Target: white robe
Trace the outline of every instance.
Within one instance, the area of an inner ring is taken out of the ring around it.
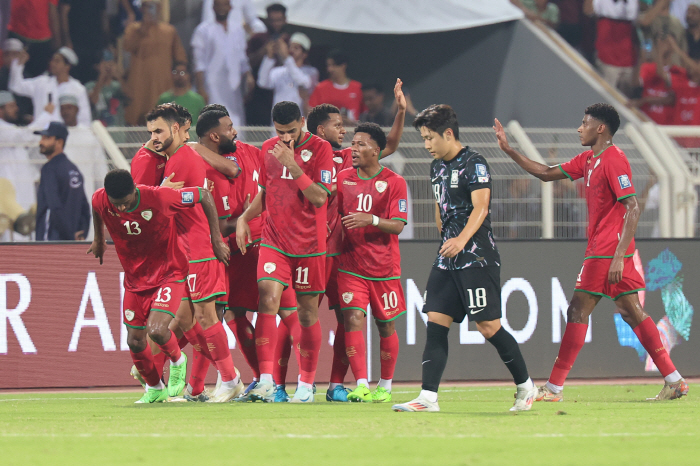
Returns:
[[[303,101],[299,93],[299,88],[304,88],[310,96],[319,80],[319,73],[317,69],[311,66],[305,65],[301,67],[297,66],[294,59],[290,56],[286,58],[283,66],[276,66],[276,60],[265,56],[262,61],[258,74],[258,84],[261,88],[273,90],[273,106],[279,102],[284,101],[291,101],[296,103],[304,112]]]
[[[244,22],[248,24],[254,33],[265,33],[267,29],[263,21],[257,17],[254,5],[251,0],[229,0],[232,8],[227,19],[229,28],[236,27],[241,27]],[[202,4],[202,23],[215,20],[215,14],[213,10],[213,6],[214,0],[204,0]]]

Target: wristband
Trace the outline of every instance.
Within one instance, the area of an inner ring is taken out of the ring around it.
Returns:
[[[305,174],[301,174],[303,175],[296,179],[295,180],[295,181],[300,190],[303,191],[305,190],[313,184],[312,180]]]
[[[377,215],[372,215],[372,225],[376,227],[379,223],[379,217],[375,216]]]

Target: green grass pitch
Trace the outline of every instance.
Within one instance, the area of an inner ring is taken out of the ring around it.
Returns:
[[[689,397],[669,402],[644,402],[645,397],[654,396],[662,385],[567,385],[564,403],[536,403],[530,412],[510,413],[514,390],[509,387],[454,387],[444,383],[440,393],[441,413],[394,413],[387,404],[333,404],[325,402],[325,387],[320,389],[315,404],[208,404],[174,403],[154,405],[133,405],[141,393],[56,393],[0,394],[0,464],[4,466],[47,465],[235,465],[244,464],[277,465],[515,465],[700,465],[700,399],[692,396],[700,391],[700,385],[691,384]],[[419,388],[401,386],[394,389],[394,402],[405,402],[415,397]]]

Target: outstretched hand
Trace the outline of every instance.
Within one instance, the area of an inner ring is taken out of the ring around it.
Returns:
[[[176,182],[172,181],[173,178],[175,174],[174,172],[162,181],[161,187],[162,186],[167,187],[173,189],[180,189],[184,187],[184,181]]]
[[[399,111],[406,111],[407,107],[407,101],[402,89],[402,80],[398,77],[394,89],[395,100],[397,107]]]
[[[506,151],[510,149],[510,148],[505,131],[502,125],[498,119],[494,119],[494,126],[493,126],[499,147],[501,150]]]
[[[105,252],[107,247],[106,242],[102,241],[93,240],[91,246],[86,253],[87,254],[91,253],[96,257],[94,258],[99,258],[101,266],[103,263],[103,256]]]

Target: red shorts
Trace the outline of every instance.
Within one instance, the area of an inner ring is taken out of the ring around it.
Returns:
[[[183,298],[187,298],[187,289],[184,280],[177,282],[169,282],[158,288],[140,292],[135,292],[125,291],[123,304],[124,308],[124,316],[123,323],[128,327],[139,329],[145,329],[147,324],[148,317],[152,311],[166,313],[174,317]]]
[[[189,290],[189,296],[193,303],[204,301],[218,296],[222,296],[226,294],[226,276],[224,264],[215,259],[201,262],[191,262],[189,265],[189,273],[187,278],[187,282]]]
[[[226,293],[223,295],[217,296],[215,302],[217,306],[223,306],[226,310],[228,307],[229,295],[230,291],[229,268],[224,267],[225,275],[224,283],[226,284]]]
[[[228,272],[229,284],[229,296],[228,305],[229,309],[238,308],[243,308],[251,312],[257,312],[258,305],[257,267],[260,250],[259,242],[248,247],[244,256],[240,251],[235,251],[231,256]],[[280,310],[297,310],[296,296],[294,291],[291,287],[287,287],[282,294],[280,306]]]
[[[309,294],[316,294],[323,293],[325,289],[325,255],[306,257],[291,257],[269,247],[261,246],[257,268],[257,281],[266,280],[273,280],[281,283],[286,287],[292,287],[296,293]]]
[[[326,256],[326,282],[325,295],[328,301],[328,306],[331,310],[340,308],[340,304],[338,290],[338,270],[340,254],[332,256]]]
[[[606,258],[601,259],[595,258],[585,260],[576,281],[575,290],[606,297],[615,300],[624,295],[639,291],[644,290],[645,286],[645,282],[643,277],[635,267],[633,257],[624,258],[624,265],[622,279],[619,283],[613,285],[609,283],[608,278],[609,269],[612,259]]]
[[[338,286],[342,300],[341,310],[357,309],[366,313],[367,306],[371,305],[373,318],[383,322],[392,321],[406,312],[406,307],[404,294],[400,279],[382,280],[370,280],[346,273],[340,272],[338,276]]]

